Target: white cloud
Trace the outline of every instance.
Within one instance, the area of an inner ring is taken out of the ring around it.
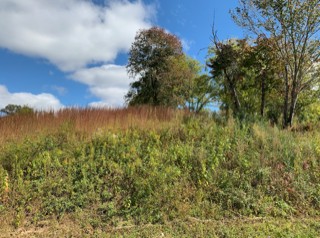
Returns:
[[[1,31],[0,38],[0,47],[8,49],[17,53],[33,57],[39,57],[47,60],[63,71],[68,73],[72,79],[88,86],[90,92],[102,101],[90,103],[91,106],[122,106],[124,102],[124,96],[128,91],[130,82],[124,66],[118,66],[113,64],[119,53],[124,53],[128,52],[138,30],[150,27],[156,13],[156,5],[146,5],[140,0],[135,1],[123,0],[106,0],[104,5],[97,5],[89,0],[0,0],[0,27]],[[13,94],[7,93],[7,97],[16,104],[27,101],[32,106],[45,104],[44,99],[48,100],[47,105],[60,105],[59,101],[50,94],[42,94],[36,95],[28,94],[28,100],[19,101],[21,94]],[[66,94],[66,89],[59,87],[53,87],[61,95]],[[103,64],[104,66],[88,68],[91,63]],[[48,72],[51,77],[53,72]]]
[[[69,91],[64,87],[58,86],[54,85],[53,86],[52,84],[51,89],[55,91],[60,95],[64,95]]]
[[[22,92],[18,93],[10,93],[6,87],[2,85],[0,85],[0,108],[4,108],[6,105],[11,104],[22,105],[26,105],[33,108],[41,110],[47,109],[51,110],[56,110],[62,108],[63,108],[63,106],[57,98],[50,94],[44,93],[38,94],[36,95],[29,93]]]
[[[30,56],[40,57],[46,59],[57,66],[64,71],[74,71],[84,67],[91,63],[112,63],[120,52],[127,52],[138,29],[150,27],[150,21],[155,14],[154,8],[150,6],[145,5],[142,1],[112,0],[107,1],[105,6],[96,5],[87,0],[0,0],[0,27],[1,31],[0,38],[0,47],[9,49],[15,52]]]
[[[100,107],[103,106],[114,107],[118,107],[123,106],[124,102],[124,97],[127,92],[129,88],[129,84],[133,81],[128,77],[125,66],[121,66],[109,64],[110,65],[103,65],[99,67],[95,67],[86,69],[82,69],[77,71],[71,75],[71,78],[76,81],[80,82],[89,86],[90,92],[95,96],[102,100],[98,102],[91,103],[90,106],[96,106]]]
[[[192,40],[182,39],[181,42],[184,50],[187,52],[189,51],[191,47],[194,43]]]
[[[99,106],[116,107],[123,107],[124,105],[124,97],[128,90],[121,88],[101,88],[95,87],[97,88],[91,88],[90,90],[93,94],[99,96],[100,94],[101,101],[97,102],[90,103],[89,106],[93,106],[97,105]]]
[[[115,108],[115,106],[110,106],[109,103],[101,101],[97,101],[99,102],[93,102],[88,105],[89,107],[96,108]]]

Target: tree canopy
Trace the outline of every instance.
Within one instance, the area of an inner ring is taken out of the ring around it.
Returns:
[[[228,39],[220,42],[213,28],[212,44],[209,48],[207,63],[209,74],[204,73],[199,62],[185,55],[179,38],[158,27],[142,30],[138,32],[131,47],[127,69],[130,76],[135,80],[126,96],[127,105],[149,104],[155,106],[162,105],[172,107],[187,108],[192,111],[199,112],[211,102],[218,102],[221,110],[236,117],[243,118],[249,116],[265,118],[275,123],[282,122],[283,127],[292,126],[294,116],[300,119],[307,118],[320,118],[320,115],[313,116],[307,115],[307,111],[317,113],[320,103],[320,77],[319,56],[320,42],[319,38],[320,28],[320,0],[239,0],[239,6],[231,14],[235,22],[249,31],[250,35],[243,39]]]
[[[283,92],[283,123],[284,127],[291,126],[296,109],[299,96],[302,91],[310,89],[320,79],[314,75],[319,59],[319,53],[320,43],[319,39],[320,23],[320,0],[262,0],[239,0],[240,6],[235,9],[232,13],[235,22],[257,36],[263,36],[272,40],[270,42],[278,56],[277,60],[282,67]]]
[[[178,37],[166,32],[163,29],[156,27],[146,30],[142,30],[138,32],[129,54],[129,61],[127,67],[128,72],[131,77],[136,80],[131,85],[130,91],[126,94],[126,100],[129,105],[134,105],[147,104],[157,106],[161,105],[164,106],[186,108],[198,112],[202,110],[207,104],[211,102],[211,81],[209,77],[201,74],[202,67],[198,61],[185,55],[182,50],[182,44]]]
[[[183,55],[181,41],[175,36],[164,31],[166,30],[156,27],[139,31],[136,36],[129,53],[129,58],[127,68],[129,75],[137,80],[131,84],[131,88],[126,96],[126,100],[129,105],[144,104],[148,104],[157,106],[162,104],[160,93],[161,77],[169,68],[169,62],[170,57],[175,57]]]
[[[242,118],[246,116],[255,116],[259,115],[275,122],[279,116],[278,103],[279,91],[278,91],[280,83],[278,75],[278,66],[274,60],[272,50],[269,46],[267,39],[257,39],[252,42],[247,39],[233,39],[222,42],[220,42],[215,35],[213,38],[213,45],[210,50],[210,57],[207,64],[214,81],[214,91],[215,97],[220,103],[220,109],[226,111],[227,113],[232,112],[233,116]]]
[[[6,115],[23,114],[33,113],[34,111],[33,109],[25,105],[24,106],[12,104],[8,104],[6,107],[1,109],[0,112],[6,114]]]

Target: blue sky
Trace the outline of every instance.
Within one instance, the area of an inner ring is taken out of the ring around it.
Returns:
[[[237,5],[237,0],[220,1],[216,0],[148,0],[138,1],[116,0],[30,0],[26,1],[16,0],[0,0],[0,7],[0,73],[0,109],[9,104],[27,105],[39,109],[55,109],[71,106],[99,106],[120,107],[124,105],[123,97],[127,91],[132,80],[128,78],[125,68],[127,61],[127,55],[137,30],[157,25],[178,36],[182,41],[186,53],[204,63],[208,45],[210,44],[211,28],[213,20],[220,39],[243,36],[242,30],[234,24],[228,12]]]

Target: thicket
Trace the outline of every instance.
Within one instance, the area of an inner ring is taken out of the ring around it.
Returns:
[[[212,220],[253,217],[268,218],[311,217],[319,215],[320,203],[320,133],[315,130],[307,131],[298,131],[280,130],[265,123],[245,123],[232,120],[224,121],[213,119],[211,115],[194,116],[186,114],[178,117],[173,117],[171,126],[159,126],[146,130],[141,127],[134,126],[123,129],[113,129],[98,130],[89,136],[84,132],[77,131],[71,123],[56,131],[34,137],[27,137],[19,142],[2,142],[0,154],[0,217],[5,218],[1,222],[18,227],[28,224],[36,224],[47,219],[61,219],[65,216],[72,216],[75,221],[85,220],[92,228],[113,227],[126,225],[163,224],[174,221],[183,221],[187,219]]]

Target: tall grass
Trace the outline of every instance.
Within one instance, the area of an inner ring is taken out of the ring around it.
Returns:
[[[167,224],[191,222],[210,223],[227,219],[239,219],[248,220],[252,218],[265,219],[313,218],[320,216],[320,134],[317,130],[305,132],[293,132],[272,127],[265,123],[245,123],[232,120],[219,124],[208,115],[194,116],[178,110],[142,107],[112,110],[90,109],[67,109],[54,114],[46,113],[33,115],[2,118],[12,126],[11,138],[19,137],[19,131],[25,125],[24,134],[27,138],[23,140],[4,143],[0,151],[0,230],[3,223],[17,228],[29,224],[36,226],[44,220],[60,220],[67,216],[80,226],[95,230],[100,229],[112,230],[118,228],[151,224]],[[229,230],[226,226],[226,234],[231,231],[230,236],[217,235],[217,237],[237,237],[237,232]],[[262,226],[264,236],[269,235],[269,228]],[[38,129],[43,134],[29,138]],[[303,233],[300,228],[289,234]],[[316,218],[314,231],[320,226]],[[280,230],[275,228],[272,236]],[[16,119],[20,126],[13,124]],[[279,237],[286,232],[281,230]],[[38,123],[32,122],[40,117]]]
[[[159,107],[155,107],[135,107],[114,109],[96,108],[69,108],[50,112],[40,111],[30,114],[19,114],[0,118],[0,144],[5,141],[12,140],[17,140],[27,136],[32,137],[36,135],[56,132],[62,129],[67,129],[89,135],[102,130],[122,130],[132,128],[147,129],[154,129],[172,125],[172,123],[177,123],[176,119],[186,112],[174,110],[169,108]]]

